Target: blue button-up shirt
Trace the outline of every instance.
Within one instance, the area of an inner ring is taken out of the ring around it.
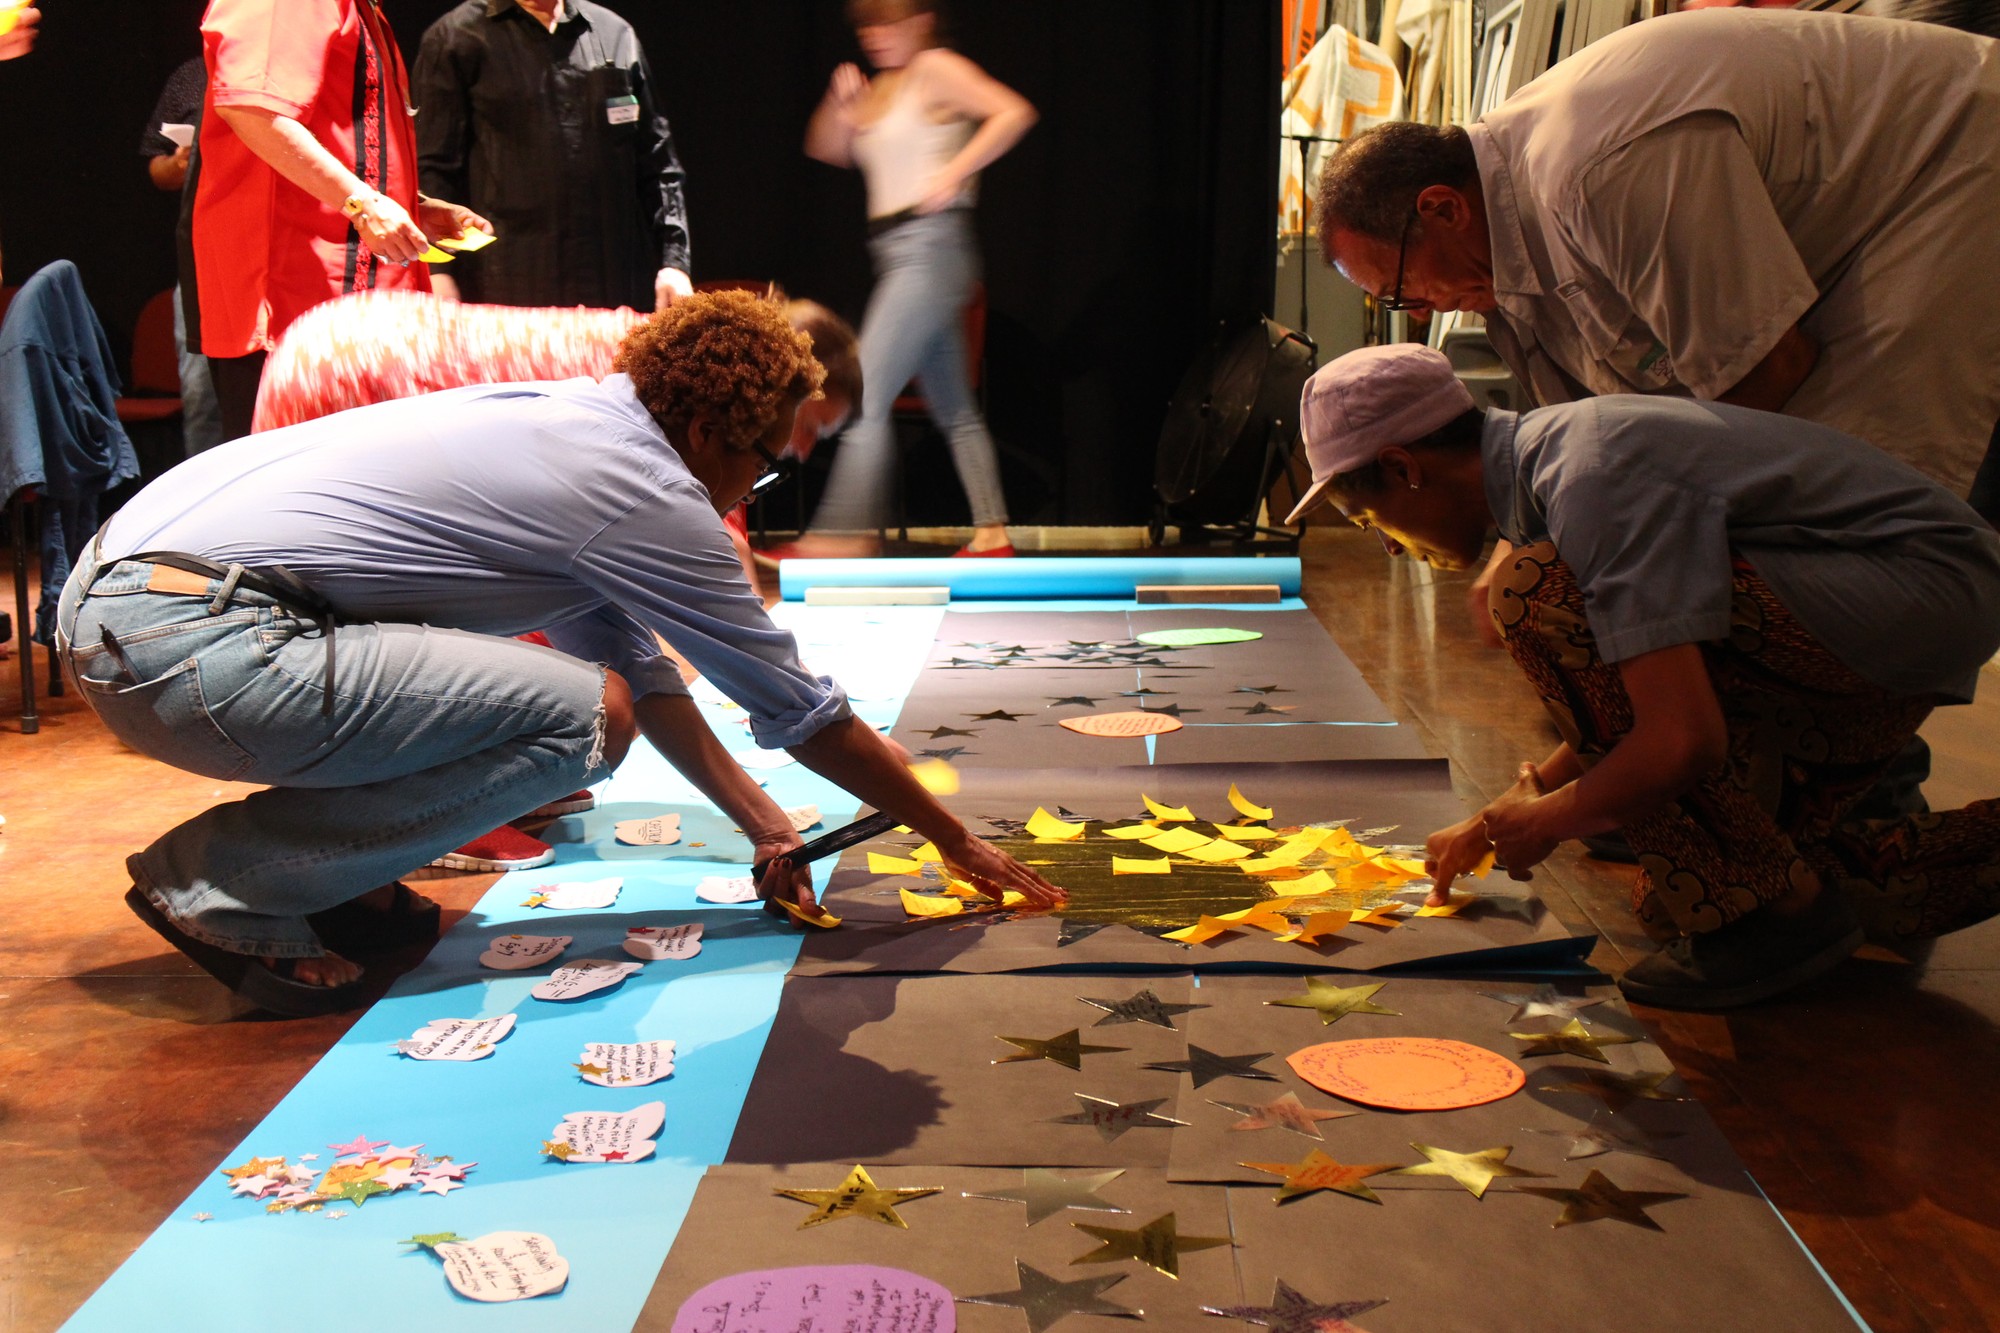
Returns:
[[[1501,536],[1518,545],[1550,540],[1577,577],[1599,652],[1613,663],[1671,646],[1728,639],[1731,630],[1732,552],[1743,555],[1808,632],[1857,674],[1889,691],[1970,701],[1981,666],[2000,648],[2000,537],[1970,507],[1912,468],[1853,437],[1814,422],[1722,404],[1659,396],[1611,395],[1516,414],[1489,410],[1482,445],[1486,497]]]
[[[676,668],[660,651],[656,633],[747,711],[760,746],[795,746],[851,711],[839,685],[802,667],[793,635],[774,626],[749,586],[711,499],[634,394],[628,376],[605,379],[474,387],[378,404],[234,441],[173,468],[124,505],[104,535],[107,558],[168,549],[250,567],[283,565],[333,604],[341,620],[416,623],[508,637],[540,629],[565,653],[610,665],[638,695],[687,693]]]

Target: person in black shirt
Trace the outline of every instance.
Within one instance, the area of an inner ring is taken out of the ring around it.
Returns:
[[[193,57],[176,68],[164,86],[140,142],[139,154],[146,159],[150,181],[163,192],[180,193],[188,176],[193,140],[181,145],[163,131],[167,124],[199,128],[206,85],[206,69],[202,57]],[[184,310],[177,293],[174,303],[174,331],[181,392],[183,446],[188,457],[223,442],[222,420],[205,356],[186,349]]]
[[[428,195],[466,200],[493,223],[498,243],[432,274],[434,290],[469,301],[514,305],[662,308],[691,290],[689,239],[681,169],[642,48],[628,22],[590,0],[466,0],[432,25],[423,38],[413,75],[422,190]]]

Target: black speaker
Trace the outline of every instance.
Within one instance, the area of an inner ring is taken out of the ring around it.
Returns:
[[[1193,360],[1169,406],[1158,446],[1155,485],[1157,504],[1153,528],[1156,544],[1165,522],[1250,542],[1261,535],[1297,542],[1297,533],[1258,525],[1260,502],[1277,476],[1289,466],[1299,438],[1298,414],[1301,391],[1316,362],[1317,350],[1311,339],[1260,315],[1224,322],[1216,338]]]

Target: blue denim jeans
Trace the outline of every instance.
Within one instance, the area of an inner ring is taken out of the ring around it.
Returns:
[[[222,443],[223,430],[220,411],[205,355],[186,348],[184,311],[178,287],[173,301],[175,342],[181,391],[184,452],[190,457]]]
[[[994,445],[968,383],[963,327],[964,311],[979,272],[969,209],[955,209],[901,223],[870,241],[877,277],[859,336],[864,392],[861,415],[843,436],[813,528],[820,531],[871,532],[882,526],[894,457],[892,407],[897,396],[914,378],[938,427],[947,440],[976,525],[1006,523],[1007,514]]]
[[[203,596],[147,592],[152,564],[118,562],[84,595],[100,565],[93,542],[63,588],[59,645],[84,697],[116,738],[149,757],[212,778],[272,785],[188,820],[127,860],[135,884],[185,933],[227,950],[270,957],[311,957],[324,952],[305,916],[350,900],[603,775],[603,668],[517,640],[404,624],[351,624],[338,627],[332,716],[324,714],[326,647],[314,625],[241,588],[218,604],[219,580]]]

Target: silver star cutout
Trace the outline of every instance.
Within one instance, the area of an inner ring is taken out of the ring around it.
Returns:
[[[1544,983],[1527,992],[1479,992],[1482,996],[1515,1006],[1515,1012],[1506,1022],[1511,1024],[1541,1017],[1549,1017],[1564,1022],[1580,1019],[1580,1010],[1604,1003],[1606,998],[1588,998],[1562,995],[1552,984]]]
[[[1199,1088],[1214,1080],[1225,1077],[1277,1081],[1275,1075],[1255,1068],[1256,1064],[1271,1057],[1269,1052],[1231,1056],[1220,1055],[1190,1043],[1188,1047],[1188,1059],[1147,1063],[1141,1067],[1148,1069],[1189,1073],[1195,1088]]]
[[[1322,1304],[1309,1300],[1280,1279],[1275,1281],[1272,1302],[1269,1307],[1201,1307],[1206,1314],[1232,1318],[1264,1326],[1276,1333],[1323,1333],[1326,1329],[1349,1329],[1348,1319],[1382,1306],[1387,1302],[1381,1299]]]
[[[964,1197],[1023,1203],[1026,1217],[1025,1225],[1032,1226],[1065,1209],[1121,1213],[1130,1211],[1111,1204],[1101,1198],[1096,1192],[1124,1174],[1124,1170],[1114,1170],[1066,1179],[1044,1168],[1029,1168],[1024,1171],[1023,1187],[1018,1191],[996,1191],[984,1193],[965,1193]]]
[[[1079,997],[1082,1002],[1105,1011],[1107,1015],[1093,1026],[1100,1026],[1139,1022],[1177,1031],[1173,1016],[1209,1006],[1193,1004],[1173,1004],[1164,1002],[1148,987],[1126,1000],[1107,1000]]]
[[[1052,1122],[1093,1125],[1106,1142],[1114,1141],[1130,1128],[1184,1126],[1187,1122],[1156,1114],[1153,1109],[1165,1102],[1165,1097],[1130,1103],[1121,1103],[1084,1094],[1075,1094],[1083,1109],[1069,1115],[1055,1118]]]
[[[1587,1125],[1573,1129],[1539,1129],[1532,1132],[1570,1139],[1564,1160],[1577,1160],[1613,1152],[1621,1152],[1664,1160],[1669,1160],[1657,1148],[1656,1141],[1683,1137],[1678,1131],[1656,1131],[1649,1134],[1636,1128],[1625,1128],[1595,1115]]]
[[[1018,1287],[1017,1291],[957,1297],[958,1302],[1017,1308],[1026,1315],[1030,1333],[1042,1333],[1067,1315],[1088,1314],[1140,1318],[1144,1311],[1117,1305],[1103,1299],[1100,1294],[1124,1279],[1124,1274],[1099,1275],[1064,1283],[1016,1259]]]

